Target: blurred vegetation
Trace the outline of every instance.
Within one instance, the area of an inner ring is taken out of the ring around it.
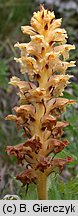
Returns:
[[[12,122],[6,122],[4,117],[8,114],[12,113],[12,108],[17,104],[18,98],[15,91],[13,87],[8,86],[9,78],[15,75],[20,77],[20,71],[19,66],[14,62],[13,57],[18,55],[18,51],[14,50],[14,45],[17,41],[21,42],[30,40],[26,36],[22,34],[20,29],[21,25],[28,25],[33,12],[38,9],[39,5],[38,1],[33,0],[27,1],[29,0],[0,0],[0,180],[0,198],[1,198],[8,193],[13,194],[19,195],[23,199],[37,199],[36,186],[33,184],[28,187],[28,191],[27,194],[25,188],[22,188],[20,183],[15,180],[15,175],[18,171],[18,166],[16,167],[15,161],[14,157],[9,158],[6,153],[5,149],[7,145],[15,145],[22,142],[22,131],[18,134],[15,124]],[[65,113],[63,114],[62,118],[71,123],[69,125],[65,130],[64,137],[69,140],[69,146],[60,153],[59,156],[65,157],[70,154],[74,159],[72,163],[68,165],[60,176],[51,176],[48,181],[48,189],[49,199],[78,199],[78,14],[77,10],[65,9],[60,9],[61,5],[57,6],[56,4],[49,4],[45,2],[45,7],[55,10],[56,18],[62,17],[63,21],[62,25],[67,31],[69,37],[67,42],[76,45],[76,50],[70,53],[70,60],[76,60],[76,68],[68,70],[67,72],[75,76],[71,79],[71,83],[66,89],[64,93],[64,97],[71,99],[76,99],[76,104],[67,108]],[[62,1],[66,4],[70,1]]]

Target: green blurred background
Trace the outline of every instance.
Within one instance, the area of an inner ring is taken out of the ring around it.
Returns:
[[[63,18],[62,26],[66,29],[69,37],[67,42],[76,45],[76,50],[70,53],[70,60],[76,60],[76,67],[71,69],[66,72],[75,76],[71,80],[71,84],[65,89],[64,96],[70,99],[75,99],[77,103],[73,106],[69,106],[66,111],[63,115],[62,118],[71,123],[65,130],[64,137],[68,139],[71,144],[59,154],[59,157],[66,157],[68,154],[74,158],[74,162],[67,166],[65,168],[61,175],[53,176],[51,175],[48,181],[48,189],[49,199],[78,199],[78,1],[74,0],[48,0],[44,1],[30,0],[0,0],[0,199],[7,194],[14,194],[18,195],[23,199],[37,199],[36,190],[36,186],[32,184],[29,186],[27,194],[25,188],[22,188],[20,183],[16,181],[15,176],[19,169],[18,164],[16,167],[16,161],[14,157],[8,157],[5,151],[7,145],[14,145],[22,142],[22,137],[22,132],[18,133],[15,124],[12,122],[6,122],[4,117],[8,114],[12,113],[12,109],[17,103],[18,99],[16,95],[16,92],[13,87],[7,85],[11,77],[15,75],[19,77],[21,76],[19,66],[15,62],[13,58],[19,54],[18,50],[14,50],[14,45],[17,41],[22,42],[28,42],[29,38],[22,34],[20,29],[22,25],[27,25],[30,23],[30,19],[34,11],[37,11],[39,8],[40,2],[44,4],[46,8],[50,9],[55,11],[56,18]]]

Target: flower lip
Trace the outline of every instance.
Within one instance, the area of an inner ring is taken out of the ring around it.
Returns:
[[[35,174],[33,169],[31,168],[32,169],[27,169],[22,172],[16,176],[16,179],[21,181],[23,183],[24,187],[25,185],[36,181],[37,178],[36,174]]]

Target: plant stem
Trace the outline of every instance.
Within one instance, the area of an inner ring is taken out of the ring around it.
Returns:
[[[47,178],[45,174],[44,173],[40,173],[40,175],[38,177],[37,185],[37,189],[38,199],[41,200],[46,200],[47,198]]]

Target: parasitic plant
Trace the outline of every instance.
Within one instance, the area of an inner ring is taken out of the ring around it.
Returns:
[[[21,28],[23,33],[30,35],[31,42],[27,43],[18,43],[14,46],[19,48],[21,52],[21,57],[14,59],[20,64],[21,68],[21,73],[28,76],[28,81],[22,81],[17,77],[15,76],[11,78],[10,84],[16,87],[18,87],[19,91],[18,93],[19,97],[19,106],[14,107],[13,109],[15,113],[14,115],[8,115],[5,120],[12,120],[16,123],[18,130],[22,128],[24,131],[23,137],[25,138],[25,142],[21,144],[14,146],[7,146],[7,151],[8,155],[14,155],[17,159],[19,163],[23,166],[26,161],[27,165],[25,169],[20,173],[16,177],[16,179],[21,181],[25,185],[34,182],[37,186],[38,199],[47,199],[47,177],[53,172],[62,171],[66,164],[72,161],[72,158],[69,156],[65,158],[61,158],[57,157],[59,152],[60,152],[68,145],[68,141],[61,138],[63,134],[63,128],[67,126],[68,122],[60,120],[60,115],[64,112],[66,105],[74,103],[74,100],[70,100],[62,97],[64,89],[67,85],[71,76],[65,73],[69,66],[70,67],[76,66],[74,61],[66,61],[69,57],[69,52],[71,49],[75,49],[75,46],[67,44],[67,36],[66,32],[64,28],[60,28],[62,19],[55,19],[54,12],[50,12],[41,5],[40,7],[40,11],[34,13],[31,19],[31,26],[22,26]]]

